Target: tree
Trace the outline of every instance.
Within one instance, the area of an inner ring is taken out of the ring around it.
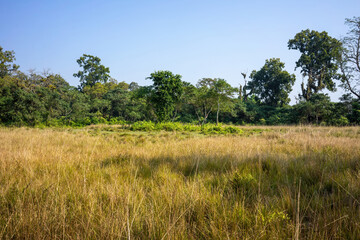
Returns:
[[[110,77],[108,73],[110,73],[110,69],[100,64],[101,60],[101,59],[95,56],[87,55],[88,54],[83,54],[83,56],[78,59],[77,62],[83,69],[82,71],[78,71],[78,73],[74,73],[73,76],[76,77],[80,78],[80,84],[79,88],[82,90],[85,86],[93,87],[98,82],[102,83],[106,83],[107,81]]]
[[[142,119],[151,120],[156,119],[156,117],[152,100],[152,95],[153,97],[154,90],[152,85],[148,86],[138,86],[138,88],[130,91],[131,95],[131,101],[135,103],[139,103],[141,111],[144,118]]]
[[[219,121],[219,115],[220,109],[224,111],[231,111],[232,107],[233,107],[232,103],[232,99],[233,95],[237,90],[235,89],[223,79],[216,79],[214,86],[215,88],[215,92],[217,99],[217,108],[216,121],[216,125],[218,125]]]
[[[214,82],[215,80],[211,78],[201,78],[196,85],[196,88],[193,95],[192,101],[191,101],[196,110],[196,114],[199,120],[202,124],[206,123],[208,117],[211,112],[216,104],[216,98],[214,90]]]
[[[246,88],[252,90],[252,93],[256,95],[260,99],[263,104],[276,107],[279,106],[284,106],[290,102],[289,95],[291,91],[296,79],[294,74],[289,74],[287,71],[283,70],[285,64],[281,62],[279,58],[273,58],[266,61],[264,66],[258,71],[253,71],[250,76],[251,80],[248,84]]]
[[[129,85],[128,90],[130,91],[134,91],[138,90],[140,86],[139,87],[138,83],[135,82],[131,82]]]
[[[153,92],[151,97],[151,101],[153,104],[155,109],[155,113],[158,121],[166,121],[170,120],[173,114],[176,104],[179,100],[183,92],[183,85],[181,79],[181,75],[176,74],[176,75],[169,71],[156,71],[150,74],[150,77],[146,78],[153,80]]]
[[[332,114],[332,104],[330,100],[330,98],[327,94],[317,93],[318,94],[313,94],[308,101],[300,101],[296,106],[295,104],[294,109],[297,114],[297,119],[302,123],[314,123],[318,124],[323,122],[327,122]]]
[[[252,93],[251,88],[249,92],[246,91],[250,88],[247,87],[247,81],[246,79],[247,75],[246,71],[244,74],[242,71],[241,75],[243,76],[244,80],[244,86],[240,84],[239,90],[239,94],[238,97],[241,101],[245,101],[244,102],[248,100],[248,95],[249,97]]]
[[[204,125],[210,113],[215,109],[217,109],[216,119],[217,125],[219,121],[219,114],[220,110],[227,112],[231,111],[232,107],[233,107],[232,103],[231,98],[236,90],[229,85],[224,79],[217,78],[211,79],[213,78],[204,78],[199,80],[196,86],[197,88],[193,102],[194,105],[197,110],[196,113]]]
[[[342,39],[343,47],[341,65],[340,63],[342,75],[341,77],[342,85],[346,90],[350,92],[354,95],[360,100],[360,17],[354,17],[351,19],[346,19],[345,23],[350,27],[350,31],[346,34],[348,35]]]
[[[14,51],[3,51],[3,49],[0,45],[0,78],[2,78],[8,75],[11,75],[12,72],[17,70],[20,67],[17,65],[11,63],[14,62],[16,60]]]
[[[338,62],[341,56],[341,43],[336,39],[329,36],[327,32],[324,31],[320,33],[319,32],[307,29],[300,32],[295,35],[294,39],[290,39],[288,42],[289,49],[299,50],[301,54],[300,58],[296,63],[296,68],[300,67],[302,75],[308,78],[306,88],[303,82],[301,86],[302,92],[302,97],[307,100],[309,100],[312,94],[317,93],[325,88],[331,91],[335,91],[335,85],[333,78],[337,76]]]
[[[0,78],[0,122],[7,124],[26,125],[34,125],[43,121],[43,116],[46,111],[45,106],[45,101],[41,101],[41,96],[39,91],[40,87],[36,86],[30,89],[24,83],[23,85],[22,79],[18,79],[17,76],[5,76],[4,78]]]

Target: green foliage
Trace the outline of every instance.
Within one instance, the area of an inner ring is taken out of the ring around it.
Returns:
[[[199,80],[196,86],[196,90],[195,87],[192,92],[192,96],[191,103],[194,107],[199,120],[202,124],[206,123],[210,113],[215,109],[217,109],[216,113],[216,123],[219,124],[219,115],[220,111],[225,112],[231,112],[234,106],[232,100],[233,95],[237,90],[234,88],[223,79],[217,78],[204,78]]]
[[[179,101],[183,92],[183,85],[181,79],[181,75],[176,74],[176,75],[169,71],[157,71],[151,74],[147,79],[151,79],[153,82],[153,91],[151,97],[151,101],[153,104],[155,109],[155,113],[157,117],[157,120],[161,122],[170,120],[173,116],[173,111],[174,113],[176,103]]]
[[[132,124],[131,123],[130,130],[135,131],[151,131],[155,130],[155,123],[154,123],[150,121],[139,121],[141,122],[136,122]]]
[[[337,126],[345,126],[349,125],[349,120],[344,116],[342,116],[338,117],[340,118],[332,119],[329,121],[330,125]]]
[[[0,124],[21,126],[25,125],[32,126],[71,126],[80,127],[92,124],[123,124],[127,122],[150,121],[157,121],[154,112],[154,103],[150,100],[153,95],[153,87],[138,87],[132,90],[126,90],[128,85],[113,82],[103,83],[97,83],[83,92],[71,86],[59,75],[48,74],[42,75],[32,73],[28,75],[18,72],[0,79]],[[315,94],[308,101],[301,101],[294,106],[275,107],[263,104],[258,97],[254,95],[245,100],[231,98],[225,99],[220,98],[220,106],[221,120],[226,123],[271,125],[294,124],[300,123],[305,124],[323,124],[336,126],[360,124],[360,104],[354,99],[345,96],[339,103],[332,103],[327,95]],[[181,122],[202,123],[203,127],[199,125],[162,122],[154,125],[154,129],[148,130],[182,131],[191,131],[209,134],[216,133],[231,133],[238,128],[231,129],[224,126],[220,129],[212,124],[204,124],[205,120],[216,122],[218,115],[215,111],[209,113],[209,109],[217,109],[219,97],[215,91],[215,87],[207,89],[203,86],[197,88],[190,84],[183,83],[185,90],[180,99],[175,105],[174,119]],[[208,116],[202,116],[200,109],[208,111]],[[227,109],[223,108],[227,104]]]
[[[247,89],[251,89],[253,94],[257,96],[263,104],[271,106],[284,106],[290,102],[289,95],[295,82],[295,74],[290,75],[287,71],[283,70],[285,64],[279,61],[280,59],[273,58],[266,61],[264,66],[258,71],[253,71],[250,76],[251,80],[246,87]]]
[[[149,121],[139,121],[141,122],[136,122],[130,125],[129,129],[133,131],[147,131],[145,132],[154,131],[169,131],[192,132],[199,132],[205,134],[240,134],[244,132],[242,130],[234,126],[222,126],[221,124],[217,125],[213,124],[196,125],[190,124],[185,124],[177,122],[160,122],[156,123]]]
[[[266,120],[263,118],[262,117],[259,121],[259,122],[261,125],[265,125],[266,124]]]
[[[324,31],[320,33],[319,32],[307,29],[300,32],[295,35],[294,39],[290,39],[288,42],[289,49],[299,50],[301,54],[300,58],[296,63],[296,68],[301,67],[301,73],[308,78],[307,86],[305,87],[302,83],[302,96],[304,99],[309,100],[312,94],[316,93],[325,88],[331,91],[335,91],[335,83],[332,78],[337,77],[338,63],[341,56],[341,42],[329,36],[327,32]]]
[[[160,122],[156,124],[155,127],[156,130],[173,131],[184,131],[184,125],[178,122]]]
[[[85,86],[89,86],[91,87],[95,86],[96,83],[106,83],[110,76],[109,77],[110,69],[100,64],[101,60],[100,58],[95,56],[84,54],[83,55],[83,56],[78,59],[77,61],[78,65],[84,69],[77,72],[79,73],[74,73],[73,76],[79,78],[80,84],[79,88],[83,90]]]
[[[3,51],[3,49],[0,45],[0,78],[10,75],[19,68],[19,66],[12,63],[16,60],[14,51]]]
[[[358,125],[360,124],[360,102],[356,101],[352,101],[351,104],[350,112],[348,114],[348,118],[350,121],[351,122]]]
[[[119,117],[111,117],[109,121],[108,120],[108,124],[113,125],[123,125],[127,123],[126,121]]]
[[[331,110],[333,106],[328,95],[324,94],[314,94],[310,97],[309,101],[301,101],[296,105],[294,109],[296,113],[300,123],[313,123],[317,124],[329,122],[332,112]]]
[[[135,131],[177,131],[196,132],[206,134],[223,134],[242,133],[240,129],[230,125],[235,124],[267,125],[304,124],[333,125],[339,126],[360,124],[360,102],[348,96],[335,103],[330,101],[329,96],[317,93],[323,89],[336,90],[333,80],[336,76],[339,42],[325,34],[307,30],[296,35],[289,43],[289,48],[298,49],[302,54],[296,65],[301,68],[304,75],[308,77],[307,89],[303,89],[303,97],[295,106],[288,106],[288,95],[295,80],[294,76],[283,70],[284,64],[278,59],[269,59],[261,69],[252,73],[250,82],[239,89],[235,89],[222,78],[202,78],[195,85],[181,81],[181,75],[175,75],[168,71],[159,71],[152,73],[149,78],[154,82],[151,86],[140,86],[134,82],[129,84],[110,78],[109,69],[100,64],[100,58],[85,54],[76,61],[83,70],[73,75],[80,78],[80,88],[71,87],[59,74],[39,73],[31,71],[27,74],[17,71],[18,66],[12,63],[15,59],[13,51],[4,51],[0,46],[0,124],[5,125],[46,127],[47,126],[62,127],[66,126],[81,127],[93,124],[116,124],[128,127]],[[352,27],[345,46],[349,47],[355,40],[357,18],[348,21]],[[355,66],[350,67],[343,57],[342,64],[346,63],[347,76],[342,75],[343,84],[348,84],[347,79],[356,75]],[[234,92],[240,92],[239,96],[235,98]],[[219,122],[227,123],[231,126],[223,125]],[[349,49],[342,54],[349,54]],[[340,65],[342,71],[345,65]]]

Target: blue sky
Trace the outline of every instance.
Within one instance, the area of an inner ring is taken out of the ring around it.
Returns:
[[[259,70],[267,59],[275,57],[285,63],[286,70],[298,76],[292,94],[292,103],[299,92],[302,79],[298,70],[294,72],[295,62],[300,54],[294,50],[288,50],[286,42],[302,30],[308,29],[328,32],[330,36],[338,38],[346,34],[347,28],[344,24],[345,19],[360,15],[360,1],[313,0],[309,1],[233,1],[229,0],[215,1],[190,0],[124,1],[65,1],[32,1],[0,0],[0,45],[6,50],[15,50],[17,62],[23,72],[33,68],[39,72],[46,70],[61,74],[71,85],[78,86],[78,80],[71,75],[79,70],[76,59],[85,53],[100,57],[104,65],[110,68],[110,75],[119,81],[137,82],[141,85],[150,85],[151,81],[144,79],[156,70],[168,70],[183,76],[183,80],[194,84],[202,77],[223,78],[235,87],[244,82],[240,72]],[[331,95],[335,102],[343,91]]]

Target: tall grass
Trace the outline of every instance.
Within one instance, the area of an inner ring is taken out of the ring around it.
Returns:
[[[203,136],[175,132],[159,133],[114,132],[90,129],[52,129],[0,128],[0,239],[7,239],[170,239],[360,239],[360,128],[290,127],[265,128],[253,135]],[[242,130],[246,133],[255,129],[248,127]]]

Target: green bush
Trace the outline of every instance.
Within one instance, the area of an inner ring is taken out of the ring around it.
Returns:
[[[151,131],[155,130],[155,123],[154,123],[150,121],[139,121],[134,123],[130,126],[130,130],[135,131]]]
[[[184,131],[194,132],[201,131],[201,126],[193,124],[184,124],[183,127]]]
[[[113,125],[123,125],[127,123],[126,121],[119,117],[112,117],[108,122],[108,124]]]
[[[332,119],[329,123],[330,125],[337,126],[344,126],[349,125],[349,121],[348,118],[347,118],[343,116],[338,117],[340,118]]]
[[[155,125],[155,129],[157,130],[172,131],[183,131],[184,129],[183,124],[176,122],[161,122],[163,123],[158,123]]]
[[[176,131],[195,132],[199,132],[205,134],[240,134],[244,132],[242,130],[234,126],[222,126],[221,124],[217,125],[209,123],[201,126],[192,124],[185,124],[177,122],[168,122],[154,123],[150,121],[139,121],[141,122],[136,122],[130,125],[129,129],[132,131]]]
[[[244,132],[240,129],[234,126],[227,126],[225,127],[224,127],[223,131],[227,133],[236,134],[234,133],[240,134]]]

